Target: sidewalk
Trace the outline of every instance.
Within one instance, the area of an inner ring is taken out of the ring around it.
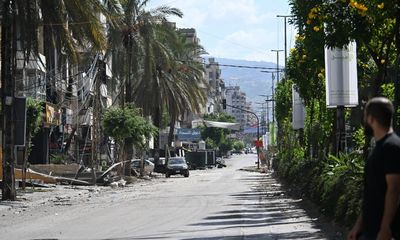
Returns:
[[[274,171],[263,168],[257,169],[257,167],[247,167],[239,170],[248,172],[261,173],[258,177],[253,179],[258,181],[258,184],[254,184],[253,191],[258,194],[246,195],[247,200],[257,199],[260,203],[256,208],[274,209],[272,210],[278,209],[284,219],[289,222],[292,221],[303,222],[301,221],[312,222],[314,227],[322,231],[313,233],[309,230],[306,230],[307,234],[303,236],[299,236],[293,235],[293,239],[345,239],[347,230],[336,224],[330,219],[324,216],[320,211],[317,205],[306,199],[302,198],[300,193],[283,183],[274,175]],[[297,231],[303,228],[307,229],[307,224],[298,224],[296,228]],[[293,215],[294,212],[297,213]]]

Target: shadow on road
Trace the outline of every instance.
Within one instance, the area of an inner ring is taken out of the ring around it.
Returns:
[[[103,240],[118,240],[139,239],[143,240],[152,239],[212,240],[261,239],[267,240],[272,239],[306,239],[310,240],[325,239],[342,239],[335,235],[335,231],[324,228],[319,219],[310,217],[309,213],[302,208],[301,200],[288,196],[279,183],[267,174],[256,174],[240,179],[248,185],[250,190],[229,195],[231,201],[222,208],[223,210],[210,214],[204,218],[199,222],[186,225],[189,229],[176,229],[156,234],[137,236],[129,238],[105,239]]]
[[[256,174],[258,175],[247,176],[240,180],[245,182],[249,185],[251,190],[235,194],[229,196],[234,199],[233,203],[226,205],[230,210],[226,210],[218,212],[205,218],[201,222],[192,224],[189,226],[215,227],[212,229],[216,231],[228,229],[239,229],[241,228],[249,230],[255,228],[261,228],[262,232],[265,228],[265,234],[256,234],[232,236],[202,238],[185,238],[185,240],[206,239],[204,240],[223,239],[227,240],[240,239],[326,239],[323,233],[319,230],[315,219],[310,218],[307,214],[298,204],[298,200],[288,197],[277,182],[269,174]],[[298,226],[303,226],[308,225],[307,231]]]
[[[319,239],[321,238],[310,237],[310,233],[303,231],[296,231],[288,233],[272,234],[254,234],[242,236],[242,235],[233,236],[215,237],[211,237],[187,238],[181,239],[184,240],[218,240],[222,239],[225,240],[229,240],[258,239],[269,240],[296,239]]]

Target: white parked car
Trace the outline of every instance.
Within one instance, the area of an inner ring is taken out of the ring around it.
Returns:
[[[154,163],[146,159],[144,162],[144,173],[147,175],[149,175],[154,172],[154,167],[155,167]],[[132,168],[139,172],[140,171],[141,163],[141,159],[133,159],[132,161],[131,159],[131,164]]]

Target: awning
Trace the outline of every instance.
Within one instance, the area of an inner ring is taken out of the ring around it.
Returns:
[[[239,123],[235,123],[221,122],[211,121],[203,120],[204,123],[206,127],[210,127],[221,128],[235,130],[240,130],[240,125]]]

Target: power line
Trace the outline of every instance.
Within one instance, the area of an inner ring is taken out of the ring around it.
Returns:
[[[215,63],[211,63],[206,65],[214,65],[228,67],[241,68],[254,69],[261,70],[259,69],[266,70],[275,70],[278,68],[270,67],[253,66],[240,65],[226,64]],[[279,71],[284,71],[281,69],[279,69]]]

